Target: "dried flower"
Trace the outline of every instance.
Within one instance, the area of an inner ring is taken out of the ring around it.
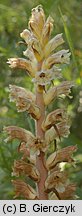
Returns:
[[[48,145],[54,141],[55,139],[63,137],[68,137],[68,136],[70,133],[69,129],[70,127],[67,122],[66,119],[65,121],[61,121],[63,122],[57,123],[55,126],[57,127],[52,126],[49,130],[46,131],[45,136],[45,141],[47,145]]]
[[[46,165],[47,169],[51,169],[55,167],[58,163],[65,162],[70,162],[68,163],[74,162],[74,158],[73,160],[72,155],[77,149],[77,146],[69,146],[67,147],[66,147],[51,154],[48,158],[46,162]]]
[[[18,161],[14,161],[13,174],[13,175],[18,176],[20,176],[22,174],[23,175],[24,173],[24,175],[28,176],[35,181],[39,181],[40,177],[38,170],[36,168],[33,164],[25,162],[26,161],[20,160]]]
[[[35,136],[29,131],[19,127],[13,126],[6,127],[4,130],[8,133],[8,137],[5,141],[10,141],[17,138],[20,142],[18,149],[18,154],[20,151],[20,160],[15,160],[13,168],[13,175],[19,178],[21,177],[26,179],[31,178],[37,185],[38,197],[36,191],[28,184],[23,181],[18,179],[13,181],[15,188],[16,196],[14,197],[22,196],[26,199],[37,199],[44,200],[48,199],[48,195],[55,195],[56,199],[62,199],[72,197],[73,193],[75,190],[75,186],[69,184],[69,182],[66,173],[61,171],[59,167],[59,163],[64,162],[70,163],[74,161],[71,154],[77,150],[77,146],[70,146],[54,152],[46,159],[46,157],[49,153],[49,146],[53,142],[57,140],[59,141],[61,137],[67,137],[69,134],[69,126],[67,114],[65,109],[58,108],[45,116],[46,106],[52,102],[52,100],[56,99],[61,95],[69,96],[70,90],[74,83],[67,81],[62,82],[54,87],[49,86],[56,80],[62,77],[61,69],[59,65],[64,64],[69,64],[70,56],[69,50],[62,49],[62,50],[54,52],[56,48],[57,48],[64,43],[62,33],[55,36],[54,38],[50,39],[50,36],[53,29],[53,19],[49,16],[46,20],[45,16],[44,11],[41,5],[40,5],[32,9],[32,11],[28,26],[30,28],[24,30],[20,35],[25,42],[26,46],[26,50],[22,52],[27,59],[19,58],[10,58],[8,61],[9,66],[12,68],[18,68],[26,70],[27,74],[31,76],[35,86],[36,86],[36,94],[34,94],[30,91],[18,86],[14,85],[9,85],[10,93],[10,100],[16,103],[17,108],[19,112],[27,112],[36,120],[36,125]]]
[[[25,183],[24,181],[20,180],[12,180],[12,182],[15,187],[15,194],[16,194],[14,198],[16,198],[20,196],[21,195],[25,198],[29,200],[32,200],[37,198],[36,192],[30,185]]]
[[[71,200],[76,199],[75,193],[76,189],[76,185],[74,184],[71,184],[67,185],[67,186],[64,192],[60,194],[61,200]]]
[[[25,142],[21,142],[18,148],[18,152],[21,152],[23,154],[22,159],[22,160],[26,160],[32,164],[35,165],[36,163],[36,154],[32,154],[32,150],[30,153],[30,150],[27,146]]]
[[[60,122],[65,119],[66,115],[65,117],[65,111],[62,109],[56,109],[56,110],[52,112],[49,114],[48,115],[42,124],[42,129],[45,131],[51,128],[51,127],[59,122]]]
[[[60,199],[63,200],[71,200],[76,199],[75,190],[76,192],[76,185],[74,184],[69,184],[68,186],[67,184],[65,191],[61,193],[58,194]],[[56,200],[57,199],[58,201],[58,198],[55,193],[55,191],[51,193],[50,196],[50,200]]]
[[[45,189],[51,190],[52,191],[54,187],[58,192],[64,192],[65,191],[65,187],[66,187],[68,183],[66,181],[66,174],[64,172],[56,171],[52,173],[50,173],[50,176],[49,174],[45,182]]]
[[[35,138],[33,134],[31,132],[19,127],[15,126],[7,126],[9,127],[4,127],[4,131],[8,133],[9,136],[8,137],[5,141],[6,142],[10,141],[14,139],[18,139],[22,142],[24,142],[28,144],[28,145],[32,145],[33,141],[34,143]]]

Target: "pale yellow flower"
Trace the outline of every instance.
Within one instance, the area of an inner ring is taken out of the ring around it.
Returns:
[[[59,67],[54,66],[50,69],[44,70],[42,70],[36,73],[35,78],[34,77],[33,82],[37,83],[39,85],[44,86],[48,84],[51,84],[49,83],[53,80],[61,77],[60,71],[62,70],[58,68]]]
[[[29,21],[29,27],[33,33],[37,38],[38,39],[40,40],[43,27],[44,27],[45,19],[45,15],[41,5],[37,6],[37,7],[32,9],[32,14]]]
[[[44,50],[44,46],[48,43],[51,33],[53,29],[53,25],[54,19],[53,21],[52,17],[49,16],[46,21],[42,32],[41,39],[41,44]]]
[[[24,29],[22,33],[20,33],[20,37],[24,39],[27,45],[28,45],[29,41],[32,37],[32,33],[27,29],[25,29],[25,31]]]
[[[69,81],[63,81],[63,82],[56,86],[54,86],[54,87],[49,89],[46,93],[44,91],[44,101],[45,105],[49,105],[50,103],[51,102],[60,96],[60,95],[69,96],[69,95],[71,91],[71,87],[74,86],[74,83]]]
[[[66,63],[64,64],[69,64],[70,58],[69,58],[71,54],[70,52],[69,54],[69,50],[60,50],[62,51],[57,51],[59,52],[55,53],[47,58],[47,59],[44,60],[42,67],[42,69],[47,69],[51,68],[54,64],[61,64]]]
[[[16,104],[18,112],[23,112],[28,111],[31,116],[36,119],[39,119],[41,114],[40,112],[40,108],[38,108],[35,102],[35,96],[29,91],[27,91],[23,88],[13,85],[14,86],[10,85],[10,101],[15,102],[16,102]]]
[[[63,44],[64,42],[63,38],[62,37],[62,33],[57,35],[48,42],[44,49],[44,53],[45,57],[48,57],[50,54],[51,53],[59,46]]]

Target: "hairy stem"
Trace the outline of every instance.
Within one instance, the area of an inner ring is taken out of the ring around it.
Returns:
[[[40,150],[40,154],[41,155],[37,156],[36,163],[36,165],[39,171],[40,175],[40,180],[37,185],[38,187],[38,191],[39,199],[42,200],[47,200],[48,198],[48,196],[46,192],[45,191],[44,184],[45,186],[45,181],[47,177],[47,170],[44,163],[45,157],[45,153],[41,151]],[[43,121],[45,117],[45,107],[43,97],[43,89],[40,89],[39,85],[38,87],[37,85],[36,94],[36,103],[38,107],[40,107],[41,112],[41,116],[39,120],[36,121],[36,136],[41,138],[43,141],[45,137],[45,133],[42,129],[41,126]],[[40,63],[39,66],[39,70],[41,66],[41,65]]]

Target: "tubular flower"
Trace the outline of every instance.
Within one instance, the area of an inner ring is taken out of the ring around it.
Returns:
[[[63,82],[59,85],[48,90],[47,93],[44,93],[44,101],[45,105],[49,105],[50,103],[51,102],[55,99],[59,97],[61,95],[69,96],[69,95],[71,91],[70,88],[71,90],[71,88],[74,84],[73,83],[68,81],[65,81]]]
[[[24,181],[20,180],[13,180],[12,182],[15,187],[15,192],[16,194],[14,198],[16,198],[20,196],[21,195],[27,199],[30,200],[36,199],[37,197],[36,192],[30,185],[25,183]]]
[[[26,161],[26,160],[32,164],[35,165],[36,163],[36,155],[32,154],[30,154],[30,151],[28,147],[27,149],[27,146],[25,142],[21,142],[18,148],[18,152],[22,153],[22,158],[20,158],[24,161]],[[33,151],[33,153],[34,153],[34,152]]]
[[[59,51],[56,53],[50,56],[45,60],[44,61],[42,67],[42,69],[46,69],[44,70],[49,69],[55,64],[63,64],[61,63],[65,64],[63,63],[68,64],[69,64],[70,58],[69,58],[71,54],[70,52],[69,54],[69,50],[62,50],[60,51]]]
[[[50,38],[53,28],[53,18],[50,16],[46,19],[44,11],[41,5],[40,5],[32,9],[31,16],[28,25],[28,29],[23,30],[20,36],[25,42],[26,48],[23,52],[25,58],[12,58],[8,59],[8,63],[11,68],[16,69],[14,68],[24,69],[28,75],[30,75],[35,88],[35,93],[18,86],[14,85],[9,85],[10,97],[10,101],[15,102],[19,112],[27,112],[31,115],[34,120],[36,124],[35,132],[34,134],[26,129],[15,126],[9,126],[4,128],[4,131],[8,133],[8,138],[4,141],[8,142],[17,139],[21,142],[18,147],[18,154],[20,154],[20,159],[14,161],[12,176],[18,179],[12,181],[15,188],[15,198],[22,197],[25,199],[34,199],[45,200],[49,198],[54,200],[54,194],[56,199],[66,199],[75,198],[74,194],[76,187],[75,185],[69,183],[68,177],[65,171],[61,172],[60,164],[63,162],[70,163],[74,163],[74,159],[72,158],[72,154],[77,150],[77,146],[69,146],[60,150],[57,148],[57,144],[61,141],[61,138],[68,137],[70,131],[70,127],[67,114],[65,108],[63,109],[58,106],[57,108],[49,113],[45,112],[47,107],[51,102],[56,100],[60,97],[66,96],[70,96],[71,88],[74,85],[73,82],[65,81],[61,81],[61,77],[63,79],[61,64],[69,64],[71,54],[67,48],[67,50],[63,49],[59,50],[59,47],[63,45],[64,41],[62,33],[56,35],[52,39]],[[50,155],[50,147],[52,151],[53,144],[55,148]],[[58,84],[55,85],[55,80]],[[23,177],[24,181],[20,179]],[[33,183],[32,185],[30,179],[31,179]],[[25,181],[27,178],[27,184]],[[52,83],[54,85],[52,88]]]
[[[66,181],[66,176],[64,172],[56,171],[52,173],[51,173],[47,178],[45,182],[45,187],[46,191],[47,189],[52,191],[53,187],[54,188],[59,192],[64,192],[65,191],[65,187],[66,187],[68,183]]]
[[[68,136],[70,133],[69,129],[70,127],[67,123],[67,121],[63,121],[61,122],[56,124],[56,127],[52,126],[49,130],[46,131],[45,136],[46,144],[48,145],[54,141],[55,139],[63,137],[68,137]]]
[[[12,58],[8,59],[8,62],[7,63],[11,66],[9,67],[14,68],[25,69],[28,73],[30,75],[33,77],[34,77],[34,73],[36,70],[36,65],[32,63],[35,63],[30,61],[31,60],[28,60],[21,58]]]
[[[35,102],[35,96],[32,92],[28,90],[28,91],[24,88],[14,85],[9,85],[9,89],[10,93],[9,98],[10,96],[10,101],[13,102],[19,97],[25,98],[31,100],[33,101],[31,102]]]
[[[37,65],[37,63],[34,53],[33,54],[32,49],[33,48],[29,47],[24,51],[23,52],[24,56],[26,56],[30,61],[34,61]]]
[[[7,126],[9,127],[4,127],[4,131],[8,133],[9,136],[8,137],[5,141],[6,142],[10,141],[14,139],[17,139],[21,141],[22,142],[24,142],[28,144],[28,145],[32,145],[32,141],[33,143],[35,138],[34,136],[31,132],[19,127],[15,126]]]
[[[75,146],[69,146],[67,147],[62,149],[57,151],[57,152],[52,153],[48,158],[46,162],[46,165],[48,169],[52,169],[54,167],[59,163],[64,162],[69,162],[70,163],[74,161],[74,160],[71,156],[77,149],[77,147]]]
[[[23,88],[15,86],[10,85],[9,87],[10,89],[10,101],[15,102],[16,102],[16,104],[18,112],[21,112],[28,111],[31,115],[33,117],[36,119],[39,119],[40,117],[40,109],[36,106],[35,101],[35,95],[34,95],[29,91],[27,91]]]
[[[56,79],[60,77],[61,77],[60,71],[62,70],[60,69],[55,66],[53,66],[51,70],[45,70],[47,71],[44,70],[37,72],[34,79],[32,80],[39,85],[44,86],[48,84],[50,84],[51,81],[55,79],[54,78]]]
[[[64,43],[64,41],[62,37],[62,34],[59,34],[57,35],[49,41],[45,47],[44,51],[45,55],[45,57],[48,57],[56,48]]]
[[[46,21],[43,28],[41,38],[41,43],[43,48],[48,42],[51,34],[51,33],[53,29],[53,25],[54,19],[53,21],[52,17],[49,16]]]
[[[54,111],[49,114],[46,118],[42,125],[43,130],[45,131],[49,129],[54,125],[59,122],[60,122],[65,119],[65,111],[62,109],[58,109]]]
[[[31,32],[27,29],[25,29],[25,31],[24,29],[22,33],[20,33],[20,37],[24,39],[27,45],[29,44],[29,41],[31,37],[32,39],[32,35]]]
[[[76,185],[74,184],[71,184],[67,185],[67,186],[64,192],[60,194],[61,200],[65,199],[66,200],[72,199],[70,200],[75,199],[76,199],[75,193],[76,189]]]
[[[76,199],[75,193],[76,189],[76,185],[74,184],[71,184],[67,185],[64,192],[59,193],[59,198],[62,200],[69,200],[70,199],[71,200]],[[58,199],[58,198],[55,193],[56,192],[54,192],[50,194],[50,198],[51,200],[55,200]]]
[[[13,171],[13,175],[18,176],[23,175],[23,174],[30,177],[35,181],[39,181],[40,177],[39,173],[35,166],[33,164],[25,162],[26,161],[20,160],[18,161],[14,161]]]

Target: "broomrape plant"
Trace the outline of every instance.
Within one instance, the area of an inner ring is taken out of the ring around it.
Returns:
[[[64,43],[63,39],[62,34],[59,34],[54,37],[55,38],[49,39],[53,29],[53,19],[49,16],[46,20],[43,8],[40,5],[32,9],[32,13],[28,25],[28,29],[25,29],[20,35],[23,40],[24,40],[27,47],[23,53],[26,58],[12,58],[8,59],[8,63],[11,68],[20,68],[25,70],[27,74],[31,77],[35,87],[35,95],[30,91],[18,86],[14,85],[9,85],[10,97],[10,101],[15,102],[17,107],[18,112],[28,112],[33,119],[34,117],[35,123],[36,131],[35,135],[29,131],[25,129],[15,126],[8,126],[3,129],[8,133],[8,137],[5,141],[7,142],[16,139],[20,140],[20,144],[18,148],[20,154],[22,152],[21,160],[14,160],[13,171],[12,175],[16,177],[12,182],[15,187],[16,198],[20,196],[24,197],[26,199],[38,199],[42,200],[53,199],[75,199],[74,193],[76,188],[75,184],[70,184],[66,173],[60,169],[60,163],[63,162],[73,163],[74,161],[71,155],[77,150],[77,146],[69,146],[65,148],[59,149],[57,148],[50,154],[49,148],[55,140],[61,140],[62,137],[67,137],[69,134],[69,126],[67,114],[65,109],[61,108],[56,109],[47,115],[46,110],[47,107],[53,100],[58,99],[60,95],[69,96],[70,90],[74,83],[68,81],[64,81],[57,85],[53,85],[54,80],[62,78],[60,64],[69,64],[70,58],[70,54],[69,50],[64,49],[56,52],[56,48],[57,48]],[[34,188],[29,184],[29,178],[36,183]],[[22,174],[25,180],[25,181],[21,179]]]

